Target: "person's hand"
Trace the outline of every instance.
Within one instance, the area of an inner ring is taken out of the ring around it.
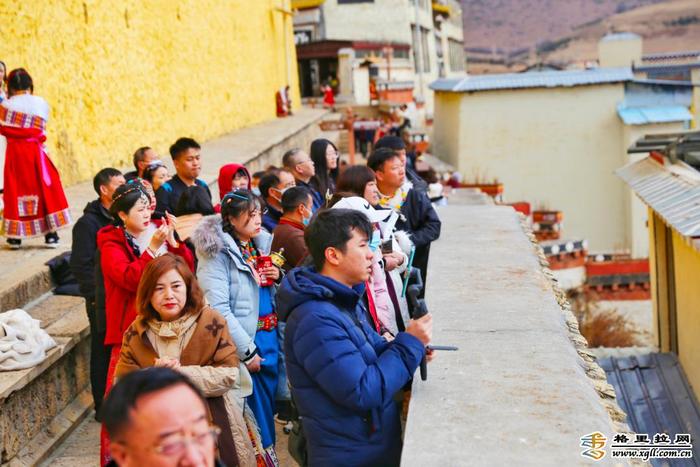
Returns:
[[[432,315],[430,313],[416,320],[410,320],[406,332],[414,336],[426,347],[430,342],[432,337]]]
[[[261,369],[261,365],[264,360],[259,355],[255,355],[252,359],[245,363],[245,364],[247,368],[250,373],[256,373],[260,371]]]
[[[165,211],[165,224],[168,228],[167,236],[167,240],[171,247],[176,248],[178,247],[178,243],[175,237],[175,228],[177,220],[175,216],[167,211]]]
[[[276,266],[272,265],[271,266],[263,268],[260,271],[261,276],[264,276],[265,278],[270,280],[274,282],[278,280],[280,276],[280,272],[278,268]]]
[[[181,367],[179,360],[175,358],[157,358],[155,361],[154,366],[159,367],[163,367],[172,369],[176,370]]]
[[[435,350],[428,348],[426,348],[426,360],[427,362],[431,362],[434,358],[436,353],[435,354]]]
[[[168,233],[168,226],[164,223],[155,231],[151,240],[148,248],[154,253],[158,251],[166,240]]]
[[[401,253],[395,252],[384,254],[383,257],[385,264],[385,271],[391,271],[398,267],[404,262],[404,257]]]

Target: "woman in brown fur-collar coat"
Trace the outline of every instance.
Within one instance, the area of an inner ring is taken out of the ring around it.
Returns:
[[[164,366],[180,371],[191,379],[203,392],[207,399],[212,422],[222,430],[218,440],[219,456],[227,466],[256,466],[255,454],[241,409],[236,399],[235,389],[240,387],[239,359],[225,320],[217,311],[205,304],[204,296],[193,274],[182,259],[174,255],[167,254],[151,261],[144,271],[137,293],[138,316],[125,333],[120,356],[115,373],[116,379],[132,371],[151,366]]]

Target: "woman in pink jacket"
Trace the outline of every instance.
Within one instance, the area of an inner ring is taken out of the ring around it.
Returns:
[[[372,209],[379,214],[377,218],[383,217],[375,226],[375,238],[378,231],[381,244],[375,253],[375,261],[373,266],[372,289],[374,293],[376,314],[383,327],[392,335],[404,330],[409,319],[408,308],[405,297],[401,297],[402,282],[401,275],[407,267],[408,256],[399,244],[394,227],[397,217],[392,210]],[[339,177],[337,183],[337,189],[339,196],[353,194],[365,203],[358,203],[357,207],[370,217],[369,210],[366,205],[373,207],[379,206],[379,195],[374,172],[366,166],[356,165],[347,168]]]

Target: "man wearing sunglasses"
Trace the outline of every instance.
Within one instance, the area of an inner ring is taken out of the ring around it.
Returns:
[[[220,430],[209,423],[205,400],[196,386],[180,373],[167,368],[153,367],[131,373],[121,379],[111,390],[103,406],[103,419],[111,441],[110,449],[113,459],[108,465],[125,467],[136,466],[148,466],[155,467],[178,466],[214,467],[223,465],[216,459],[216,442]]]

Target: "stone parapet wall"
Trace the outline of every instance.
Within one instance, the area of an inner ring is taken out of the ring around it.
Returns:
[[[0,444],[2,448],[0,455],[0,464],[5,464],[16,457],[50,426],[55,417],[76,399],[84,391],[89,388],[89,339],[84,338],[25,386],[0,401]]]
[[[628,431],[623,413],[615,401],[615,393],[578,330],[578,326],[564,295],[553,282],[553,276],[531,231],[512,208],[503,206],[469,206],[453,203],[438,210],[443,221],[442,236],[431,248],[426,301],[434,317],[434,344],[459,346],[458,352],[438,352],[435,361],[428,365],[428,381],[414,380],[404,440],[402,466],[440,465],[583,465],[587,462],[582,456],[581,437],[600,430],[609,439],[617,432]],[[607,456],[598,463],[610,466],[611,460]]]

